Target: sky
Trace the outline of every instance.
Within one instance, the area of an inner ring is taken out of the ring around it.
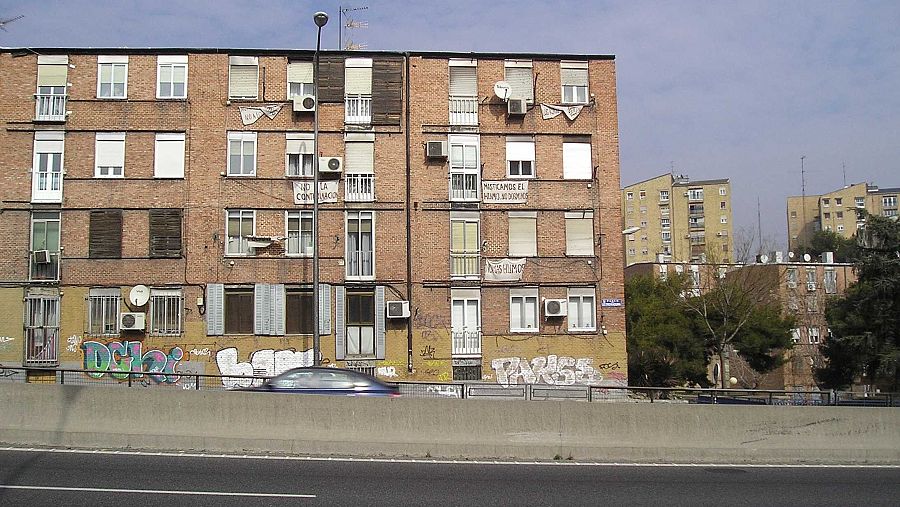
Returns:
[[[314,48],[316,33],[311,14],[321,9],[332,17],[323,30],[323,48],[339,48],[339,7],[368,7],[351,14],[369,26],[351,31],[353,40],[371,50],[409,50],[607,54],[616,55],[620,143],[621,181],[624,185],[669,172],[688,175],[692,179],[731,178],[735,234],[757,237],[757,205],[759,201],[764,243],[786,248],[786,196],[801,194],[801,156],[805,156],[806,194],[825,193],[863,180],[884,187],[900,187],[900,3],[896,1],[700,1],[482,0],[478,1],[322,0],[183,0],[179,2],[122,0],[0,0],[0,19],[26,15],[0,31],[0,47],[149,47]]]

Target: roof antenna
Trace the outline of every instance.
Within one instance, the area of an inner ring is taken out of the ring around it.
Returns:
[[[846,188],[847,187],[846,178],[846,169],[845,164],[842,160],[842,165],[843,183],[843,187]]]
[[[7,31],[6,25],[17,20],[21,19],[25,17],[24,15],[19,15],[14,17],[6,19],[0,20],[0,30]]]
[[[366,48],[368,44],[354,43],[349,33],[350,30],[368,27],[368,21],[357,21],[352,18],[350,14],[351,12],[367,10],[368,6],[358,7],[345,7],[339,6],[339,27],[340,49],[345,50],[357,50]]]

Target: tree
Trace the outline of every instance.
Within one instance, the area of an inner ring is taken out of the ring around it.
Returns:
[[[882,385],[891,390],[897,390],[900,385],[898,378],[900,358],[900,344],[897,339],[900,332],[900,223],[893,219],[863,213],[866,225],[857,235],[858,256],[854,267],[858,277],[857,282],[850,286],[843,297],[834,299],[826,305],[826,316],[831,332],[822,349],[827,362],[824,367],[816,370],[817,380],[826,388],[840,389],[849,386],[857,376],[862,376],[868,384]]]
[[[845,238],[836,232],[828,230],[814,232],[808,247],[801,247],[795,253],[795,258],[801,258],[805,254],[809,254],[813,257],[819,257],[824,252],[833,252],[835,262],[854,262],[857,258],[859,253],[855,237],[851,238]]]

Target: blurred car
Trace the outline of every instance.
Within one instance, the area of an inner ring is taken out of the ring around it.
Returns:
[[[261,386],[242,389],[240,391],[254,391],[330,395],[357,396],[377,396],[400,397],[399,388],[396,384],[387,383],[361,372],[346,369],[326,367],[301,367],[288,370],[264,382]]]

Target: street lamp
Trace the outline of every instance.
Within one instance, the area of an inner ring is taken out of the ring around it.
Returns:
[[[313,19],[317,27],[317,39],[314,60],[313,73],[315,100],[314,120],[313,195],[313,214],[312,218],[313,252],[313,347],[314,356],[313,361],[315,366],[321,365],[320,321],[319,309],[320,305],[319,274],[319,248],[318,244],[319,228],[318,224],[319,192],[319,152],[318,148],[319,126],[319,57],[322,28],[328,23],[328,15],[321,11],[314,14]]]

